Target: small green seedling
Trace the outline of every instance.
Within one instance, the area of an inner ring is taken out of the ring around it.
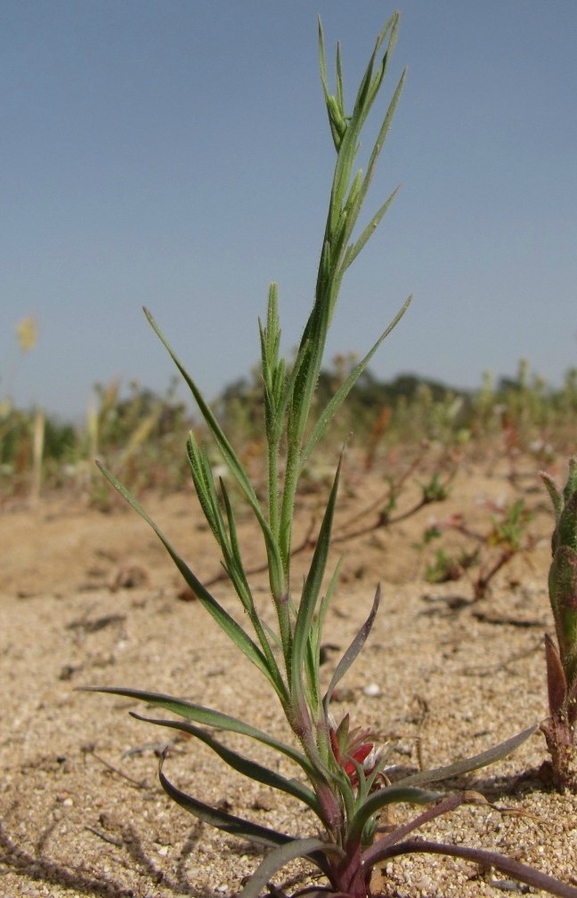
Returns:
[[[459,533],[472,543],[472,548],[461,547],[455,554],[443,548],[436,550],[433,561],[426,564],[425,579],[432,584],[460,580],[466,573],[471,578],[474,601],[486,598],[495,577],[513,558],[521,553],[526,553],[534,546],[534,538],[526,531],[534,514],[527,508],[522,498],[502,507],[488,503],[493,513],[488,531],[480,531],[470,527],[461,514],[453,514],[443,521],[439,521],[425,530],[422,542],[414,545],[420,552],[434,540],[439,538],[447,531]]]

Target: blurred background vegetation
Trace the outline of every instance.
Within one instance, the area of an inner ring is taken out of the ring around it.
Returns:
[[[522,359],[515,378],[496,378],[486,373],[478,389],[464,390],[410,374],[402,374],[389,381],[378,380],[369,369],[363,373],[339,413],[329,436],[312,457],[301,485],[302,512],[311,518],[294,553],[313,549],[316,517],[315,502],[332,479],[341,448],[346,443],[349,496],[356,504],[337,524],[333,541],[339,545],[360,538],[379,539],[379,534],[416,517],[409,545],[415,558],[414,571],[433,584],[466,579],[473,602],[487,595],[495,578],[515,579],[513,559],[527,560],[542,538],[543,499],[536,472],[544,468],[555,476],[574,452],[577,429],[577,368],[568,370],[561,385],[552,387]],[[100,458],[134,494],[153,491],[162,496],[192,487],[185,443],[190,429],[202,441],[204,425],[178,393],[180,378],[175,376],[162,394],[134,381],[124,385],[118,380],[96,385],[83,422],[62,421],[40,408],[17,408],[8,393],[24,356],[36,346],[38,330],[35,318],[25,318],[17,327],[18,355],[0,389],[0,510],[36,504],[42,496],[61,495],[107,513],[124,505],[99,472],[93,460]],[[226,386],[213,403],[215,412],[255,484],[264,488],[264,427],[260,369],[256,367],[245,376]],[[320,374],[316,400],[320,412],[347,377],[357,360],[353,354],[338,354]],[[497,502],[483,495],[473,505],[454,490],[455,477],[477,478],[480,473],[510,485]],[[207,447],[217,475],[226,475],[215,449]],[[548,505],[544,532],[550,526]]]
[[[495,379],[487,374],[477,390],[463,390],[404,373],[389,381],[379,381],[369,370],[363,374],[338,417],[325,453],[319,451],[313,464],[322,469],[323,454],[329,467],[343,443],[348,442],[350,461],[360,469],[382,473],[401,452],[406,460],[424,455],[424,447],[436,446],[437,452],[477,460],[506,459],[512,479],[524,456],[532,457],[535,471],[555,457],[573,455],[577,422],[577,367],[568,371],[561,387],[552,388],[522,360],[515,379]],[[58,420],[37,408],[23,409],[15,407],[6,396],[0,403],[0,498],[32,496],[48,490],[67,489],[86,494],[91,501],[104,503],[107,490],[92,461],[101,457],[131,490],[157,489],[163,492],[176,491],[189,481],[185,442],[190,428],[202,437],[202,428],[184,401],[178,397],[176,377],[161,395],[133,381],[123,390],[119,380],[95,385],[95,399],[81,424]],[[257,369],[226,387],[213,403],[215,412],[243,458],[257,475],[262,455],[263,411],[260,396],[260,375]],[[348,374],[356,359],[351,355],[337,355],[319,378],[317,401],[322,408]]]

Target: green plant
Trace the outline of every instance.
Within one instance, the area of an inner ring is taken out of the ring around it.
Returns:
[[[379,588],[365,622],[337,664],[327,689],[321,690],[320,668],[323,625],[339,573],[339,563],[326,581],[332,526],[341,468],[339,462],[308,571],[298,598],[291,575],[294,504],[302,471],[336,413],[378,347],[404,312],[406,305],[362,360],[350,371],[326,406],[311,420],[311,412],[328,330],[344,273],[373,234],[395,194],[384,203],[355,240],[352,236],[404,82],[404,73],[392,97],[365,171],[352,174],[361,131],[380,88],[397,34],[399,16],[395,13],[380,32],[350,115],[345,112],[340,48],[336,59],[337,96],[329,94],[322,29],[318,28],[322,86],[337,156],[314,302],[292,367],[279,356],[280,332],[276,284],[270,288],[266,323],[260,325],[267,475],[266,497],[261,501],[229,440],[195,384],[160,333],[150,313],[146,315],[186,381],[241,496],[258,524],[267,555],[270,593],[276,616],[276,627],[269,626],[259,612],[247,574],[238,537],[234,496],[222,480],[217,487],[206,447],[189,435],[188,453],[195,490],[243,612],[241,625],[200,581],[139,504],[110,472],[103,471],[112,484],[154,529],[194,594],[238,649],[255,665],[279,700],[295,742],[284,742],[238,718],[173,697],[140,690],[108,687],[98,690],[142,701],[176,714],[179,720],[136,717],[160,726],[178,729],[207,744],[230,768],[298,800],[315,815],[322,834],[304,838],[276,831],[210,806],[178,789],[165,776],[161,761],[160,778],[163,788],[183,808],[209,824],[272,849],[241,893],[244,898],[255,898],[278,870],[295,857],[304,857],[327,878],[329,885],[304,889],[310,896],[331,895],[335,898],[366,898],[370,893],[370,877],[375,865],[397,854],[420,851],[439,852],[491,864],[521,880],[569,898],[577,898],[576,890],[504,857],[463,846],[411,841],[405,838],[418,827],[470,799],[466,793],[445,797],[422,786],[487,765],[514,749],[535,730],[535,726],[479,756],[388,784],[385,753],[368,730],[352,728],[347,715],[337,725],[330,711],[332,693],[366,643],[379,606]],[[288,777],[239,753],[215,732],[241,734],[272,749],[294,764],[300,778]],[[412,821],[377,839],[380,810],[397,802],[420,804],[439,802]],[[440,497],[438,482],[425,493],[427,502]],[[376,56],[386,41],[385,50],[379,63]]]
[[[577,722],[577,458],[572,458],[569,463],[569,474],[564,490],[560,491],[552,478],[543,472],[542,478],[550,494],[554,507],[556,523],[552,539],[552,561],[549,574],[549,595],[556,628],[557,646],[547,634],[545,640],[550,717],[542,726],[550,756],[553,781],[559,789],[577,792],[577,747],[575,743],[575,729]]]
[[[478,562],[478,550],[475,550],[471,553],[461,550],[454,555],[449,554],[443,549],[438,549],[435,553],[433,562],[428,562],[425,568],[425,580],[429,583],[443,583],[453,581],[458,581],[470,567]]]
[[[485,598],[495,577],[515,556],[532,548],[534,541],[527,529],[534,515],[526,506],[523,498],[502,506],[491,503],[485,503],[493,512],[488,530],[484,532],[469,527],[461,514],[450,515],[447,519],[436,523],[425,530],[423,540],[414,546],[420,551],[447,531],[458,532],[474,545],[470,548],[460,547],[457,552],[449,552],[443,548],[436,550],[433,561],[426,565],[425,578],[428,582],[437,583],[459,580],[465,573],[476,569],[476,575],[471,578],[474,601]]]

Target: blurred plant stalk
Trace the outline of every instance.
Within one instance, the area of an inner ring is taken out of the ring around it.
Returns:
[[[550,716],[542,726],[551,760],[552,774],[555,786],[561,791],[577,792],[577,751],[575,743],[575,728],[577,721],[577,457],[569,460],[569,472],[566,486],[561,492],[553,479],[545,473],[541,475],[551,497],[555,511],[556,523],[552,539],[552,561],[549,573],[549,595],[555,622],[557,646],[548,634],[545,639],[549,708]]]

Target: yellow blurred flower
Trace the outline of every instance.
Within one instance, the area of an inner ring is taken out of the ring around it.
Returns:
[[[17,335],[20,348],[22,352],[29,352],[35,347],[38,336],[38,327],[36,317],[30,316],[20,321],[17,327]]]

